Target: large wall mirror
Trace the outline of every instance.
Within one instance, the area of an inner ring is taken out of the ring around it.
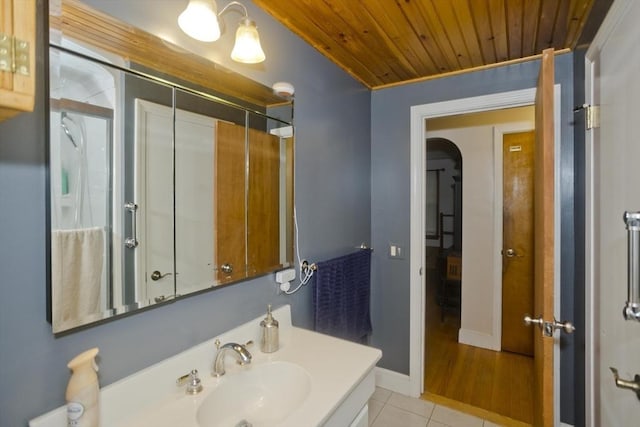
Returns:
[[[53,333],[59,333],[193,293],[263,275],[292,264],[293,252],[293,100],[273,94],[272,90],[233,73],[93,10],[79,2],[63,0],[50,16],[51,42],[49,50],[50,122],[49,172],[50,178],[51,257],[50,308]],[[109,28],[109,34],[100,34],[100,28]],[[146,44],[148,48],[135,52],[140,44]],[[117,41],[119,28],[126,35]],[[157,58],[173,58],[165,63]]]

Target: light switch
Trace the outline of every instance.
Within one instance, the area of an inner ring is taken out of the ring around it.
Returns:
[[[389,257],[391,258],[398,259],[402,259],[403,257],[403,251],[402,247],[396,244],[391,243],[389,246]]]

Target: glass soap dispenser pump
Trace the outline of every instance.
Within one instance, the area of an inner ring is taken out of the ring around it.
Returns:
[[[278,321],[273,318],[271,309],[271,305],[268,305],[268,309],[266,319],[262,320],[260,324],[262,333],[261,344],[261,351],[265,353],[271,353],[277,351],[279,348],[279,325]]]

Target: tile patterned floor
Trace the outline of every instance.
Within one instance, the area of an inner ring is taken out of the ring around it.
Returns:
[[[497,424],[427,401],[416,398],[412,398],[378,387],[369,401],[369,427],[497,427]]]

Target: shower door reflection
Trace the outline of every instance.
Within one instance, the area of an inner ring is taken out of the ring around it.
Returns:
[[[111,157],[113,113],[111,109],[62,98],[52,102],[51,120],[51,155],[50,159],[51,203],[51,242],[52,271],[53,323],[61,328],[74,327],[80,320],[85,321],[88,317],[95,318],[113,306],[113,288],[111,282],[111,239],[112,209],[110,189],[111,185]]]

